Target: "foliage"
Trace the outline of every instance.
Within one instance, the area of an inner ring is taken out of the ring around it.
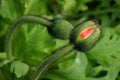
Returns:
[[[45,79],[56,80],[120,80],[120,73],[119,75],[120,69],[120,30],[119,32],[120,26],[120,0],[0,0],[0,68],[1,66],[0,75],[0,80],[9,80],[5,77],[11,78],[14,80],[28,80],[32,73],[34,69],[39,63],[43,58],[49,55],[55,50],[69,42],[68,40],[61,40],[52,38],[47,31],[47,29],[40,25],[32,24],[24,24],[17,32],[15,36],[13,44],[14,48],[14,54],[17,60],[13,61],[9,61],[6,56],[4,43],[5,39],[6,32],[11,23],[18,17],[24,15],[28,14],[32,14],[36,15],[43,16],[50,19],[56,17],[63,17],[74,25],[76,25],[82,21],[87,19],[92,18],[96,19],[100,24],[102,27],[103,33],[101,38],[98,44],[91,50],[87,52],[80,52],[76,51],[65,57],[58,62],[53,65],[52,66],[45,74],[43,77],[43,80]]]

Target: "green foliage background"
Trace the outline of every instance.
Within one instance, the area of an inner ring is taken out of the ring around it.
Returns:
[[[120,0],[0,0],[0,66],[5,67],[8,61],[6,61],[7,59],[5,49],[5,38],[6,32],[11,23],[17,18],[23,15],[30,14],[42,16],[51,19],[55,17],[60,17],[64,18],[70,22],[74,25],[76,25],[84,20],[92,18],[98,21],[102,28],[103,33],[101,38],[97,45],[91,50],[87,52],[80,52],[76,51],[67,56],[54,64],[43,76],[43,80],[120,80]],[[3,68],[1,68],[0,75],[0,80],[9,80],[5,78],[8,74],[12,75],[12,79],[17,80],[28,80],[32,73],[32,71],[39,63],[43,58],[49,55],[55,50],[62,46],[66,45],[69,41],[70,40],[63,40],[55,39],[50,36],[47,31],[47,29],[40,25],[32,24],[24,24],[17,32],[14,39],[14,54],[16,58],[16,60],[12,62],[10,62],[9,67],[5,70],[3,70],[7,72],[2,74]]]

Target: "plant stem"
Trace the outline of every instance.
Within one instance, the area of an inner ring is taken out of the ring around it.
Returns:
[[[6,50],[8,59],[14,59],[13,54],[13,53],[12,50],[13,52],[12,47],[12,43],[14,36],[15,33],[20,26],[25,23],[37,23],[45,26],[46,27],[50,27],[52,23],[48,20],[44,18],[38,16],[30,15],[26,15],[21,17],[16,20],[15,21],[9,28],[7,33],[6,40]]]
[[[31,80],[36,80],[41,79],[42,74],[43,74],[48,67],[52,65],[51,64],[58,60],[62,57],[63,57],[68,54],[72,51],[74,50],[74,44],[70,44],[61,48],[55,52],[53,52],[55,53],[51,55],[44,59],[43,60],[40,64],[41,65],[37,65],[39,66],[35,69],[35,71],[30,79]]]
[[[120,9],[118,8],[112,8],[108,9],[98,10],[89,11],[84,13],[82,13],[78,16],[77,17],[85,16],[94,15],[102,14],[115,12],[120,12]]]

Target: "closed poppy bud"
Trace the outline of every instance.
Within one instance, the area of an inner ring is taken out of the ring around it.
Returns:
[[[91,49],[96,43],[99,39],[101,34],[101,30],[98,24],[91,20],[87,20],[89,21],[86,21],[80,24],[72,30],[71,36],[70,37],[71,43],[74,43],[76,48],[77,49],[81,51],[87,51]]]
[[[49,33],[54,37],[56,38],[63,39],[69,39],[70,38],[70,34],[73,28],[72,24],[71,24],[67,21],[61,18],[56,18],[58,19],[54,19],[52,22],[51,28],[50,26],[48,29]]]

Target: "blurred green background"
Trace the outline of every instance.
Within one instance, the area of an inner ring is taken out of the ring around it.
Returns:
[[[101,25],[102,29],[102,36],[100,40],[96,46],[91,50],[87,52],[80,52],[76,51],[67,56],[54,64],[43,76],[43,80],[120,80],[120,0],[0,0],[0,67],[1,65],[3,60],[6,60],[5,43],[5,38],[8,28],[13,21],[17,18],[23,15],[29,14],[41,16],[51,19],[55,17],[59,17],[64,18],[74,25],[74,26],[87,19],[94,19]],[[32,68],[35,68],[42,59],[53,52],[55,50],[62,46],[66,45],[69,41],[70,40],[63,40],[55,39],[50,36],[47,31],[47,29],[40,25],[34,24],[24,24],[17,32],[15,36],[13,44],[14,48],[13,47],[15,58],[16,56],[16,61],[19,61],[25,63],[28,67],[29,65],[29,71],[26,75],[22,75],[22,70],[19,65],[19,67],[17,67],[21,69],[21,72],[17,71],[16,73],[16,66],[15,69],[11,75],[13,76],[14,80],[27,80],[31,76],[31,72]],[[0,80],[6,80],[8,79],[5,79],[6,75],[0,71]],[[9,74],[9,72],[11,65],[7,70]],[[28,68],[25,69],[28,70]]]

